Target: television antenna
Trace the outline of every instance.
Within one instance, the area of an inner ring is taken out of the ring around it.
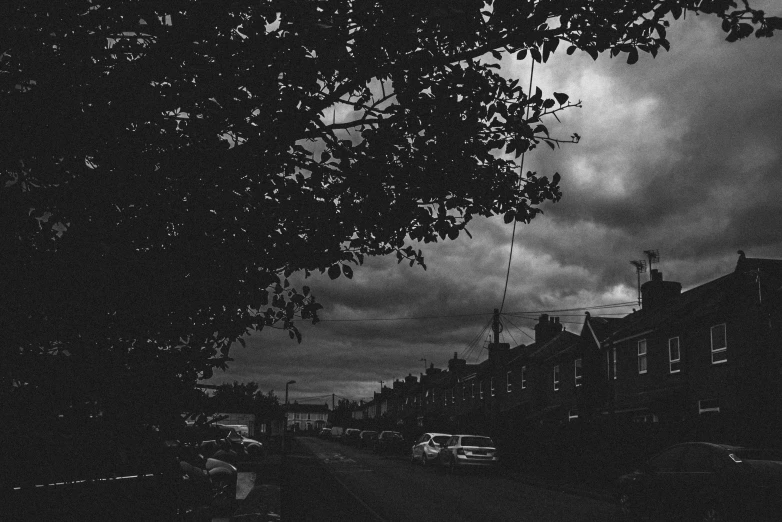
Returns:
[[[646,272],[647,266],[647,260],[634,260],[629,262],[636,268],[637,276],[637,280],[638,300],[639,308],[641,305],[641,283],[640,281],[641,273]]]
[[[652,266],[654,262],[659,262],[660,258],[658,249],[652,250],[645,250],[644,253],[648,260],[648,265],[650,276],[651,281]]]

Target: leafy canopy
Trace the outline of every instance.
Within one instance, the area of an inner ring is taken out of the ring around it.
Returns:
[[[506,221],[530,222],[540,211],[539,204],[560,199],[559,176],[518,175],[517,156],[544,142],[553,148],[562,140],[548,134],[548,117],[578,104],[563,93],[530,92],[499,74],[496,60],[508,53],[543,63],[557,50],[626,57],[627,63],[669,47],[665,28],[688,11],[715,15],[731,41],[752,35],[771,36],[781,20],[728,0],[261,0],[224,2],[197,0],[50,0],[34,2],[4,1],[0,7],[0,145],[0,260],[7,273],[1,293],[4,356],[12,370],[2,377],[4,393],[38,390],[41,404],[67,400],[52,383],[74,388],[72,376],[88,376],[74,396],[159,383],[170,396],[227,363],[229,346],[247,332],[269,326],[283,328],[296,338],[295,317],[316,321],[319,305],[306,286],[294,290],[286,279],[297,270],[349,277],[366,256],[394,254],[400,259],[423,265],[423,255],[409,244],[457,238],[474,216],[504,215]],[[137,400],[146,405],[152,398],[137,390]]]

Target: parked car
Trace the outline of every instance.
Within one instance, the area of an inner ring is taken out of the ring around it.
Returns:
[[[443,444],[448,441],[451,435],[442,433],[423,433],[416,441],[411,450],[411,463],[419,462],[424,466],[437,461],[438,456]]]
[[[228,439],[232,445],[239,445],[243,448],[243,452],[248,458],[253,459],[264,456],[266,452],[264,445],[260,441],[247,437],[233,427],[219,424],[215,426],[222,432],[224,438]]]
[[[382,456],[395,455],[404,455],[406,452],[406,446],[403,438],[399,432],[393,431],[382,431],[375,442],[374,452]]]
[[[366,449],[373,449],[378,436],[377,431],[371,430],[365,430],[359,433],[359,448]]]
[[[450,437],[443,446],[438,455],[438,462],[452,473],[462,468],[495,467],[499,461],[495,444],[491,438],[485,436],[458,434]]]
[[[350,445],[358,446],[359,439],[359,435],[361,430],[353,428],[349,428],[345,430],[341,439],[341,442],[345,444]]]
[[[777,452],[701,442],[676,444],[662,451],[650,459],[635,472],[620,477],[618,481],[618,501],[620,509],[626,517],[677,518],[684,520],[780,520],[782,491],[782,457]]]
[[[331,434],[331,428],[325,428],[321,429],[318,435],[321,438],[327,439],[330,438]]]
[[[0,458],[3,465],[0,475],[0,520],[44,520],[48,521],[95,520],[133,521],[138,520],[207,521],[211,519],[211,482],[205,472],[187,473],[188,466],[182,464],[155,432],[142,427],[130,432],[115,432],[95,421],[87,426],[54,425],[52,431],[38,431],[28,445],[25,440]]]

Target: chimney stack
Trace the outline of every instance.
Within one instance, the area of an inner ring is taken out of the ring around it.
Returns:
[[[661,308],[681,294],[681,283],[663,280],[663,275],[658,269],[653,269],[650,273],[651,280],[641,285],[642,299],[642,310],[653,310]]]

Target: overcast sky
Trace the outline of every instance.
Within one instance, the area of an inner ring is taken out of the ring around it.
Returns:
[[[751,257],[782,258],[782,36],[727,43],[715,17],[689,15],[668,30],[672,48],[654,59],[644,54],[634,66],[602,55],[596,62],[583,52],[568,56],[562,51],[535,69],[533,83],[547,92],[565,92],[584,106],[564,113],[561,124],[548,126],[553,135],[566,138],[576,131],[582,142],[553,151],[544,146],[527,155],[524,169],[547,175],[561,173],[562,201],[544,206],[544,215],[517,228],[504,313],[581,308],[600,314],[598,306],[637,300],[636,273],[629,260],[642,259],[644,250],[659,249],[664,278],[681,282],[685,290],[730,272],[735,266],[738,248]],[[229,371],[217,371],[211,383],[254,381],[283,397],[286,381],[297,380],[290,388],[290,401],[326,402],[325,395],[369,400],[381,383],[424,371],[424,360],[443,368],[456,351],[473,363],[486,358],[484,326],[501,303],[510,250],[512,226],[496,220],[474,220],[469,229],[474,238],[419,246],[425,253],[428,270],[397,263],[395,258],[373,258],[356,270],[353,280],[315,276],[306,281],[324,307],[318,326],[299,324],[304,337],[300,345],[276,329],[248,337],[246,349],[234,344]],[[533,319],[508,314],[502,340],[513,345],[531,342]],[[530,62],[503,61],[504,72],[528,84]],[[557,313],[569,331],[580,332],[584,310]],[[753,2],[775,16],[782,13],[777,1]],[[630,313],[631,307],[604,309],[603,313]],[[374,321],[398,317],[430,317],[426,319]]]

